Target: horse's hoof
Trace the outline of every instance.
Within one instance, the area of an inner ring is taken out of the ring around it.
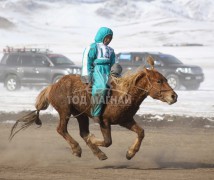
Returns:
[[[77,149],[73,149],[73,154],[78,157],[81,157],[82,151],[83,150],[79,147],[75,148]]]
[[[133,158],[134,154],[130,154],[127,150],[126,156],[127,160],[131,160]]]
[[[100,160],[105,160],[109,158],[102,152],[97,155],[97,156],[99,159]]]
[[[73,154],[78,157],[81,157],[81,153],[77,152],[74,152]]]

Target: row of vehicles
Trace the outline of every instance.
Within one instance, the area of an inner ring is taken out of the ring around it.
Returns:
[[[200,86],[200,85],[204,80],[204,76],[203,71],[201,67],[195,65],[191,65],[183,64],[180,60],[173,56],[168,54],[164,54],[159,52],[122,52],[118,54],[117,55],[117,62],[121,64],[123,68],[124,71],[130,70],[131,71],[135,71],[142,66],[149,66],[146,62],[146,58],[150,55],[154,58],[154,62],[155,68],[156,69],[165,76],[168,81],[169,85],[174,89],[180,89],[184,87],[188,90],[197,90]]]
[[[19,89],[23,86],[33,87],[34,86],[38,87],[45,86],[56,82],[63,76],[69,74],[81,74],[81,67],[76,65],[69,59],[65,56],[60,54],[53,53],[47,49],[31,49],[33,48],[28,49],[24,48],[25,49],[16,49],[10,48],[5,50],[4,51],[4,55],[1,60],[0,65],[0,81],[3,82],[5,87],[10,91],[14,91]]]
[[[61,54],[53,53],[47,49],[32,49],[34,48],[26,49],[27,48],[19,49],[8,48],[4,50],[4,54],[0,62],[0,82],[3,82],[6,89],[10,91],[14,91],[19,89],[23,86],[45,86],[56,82],[63,76],[69,74],[81,74],[81,66],[75,65],[73,61]],[[147,65],[146,60],[146,56],[151,55],[155,60],[155,68],[167,78],[168,82],[173,89],[179,89],[183,87],[190,90],[197,90],[200,86],[200,85],[204,80],[204,75],[201,67],[192,65],[185,65],[179,60],[175,57],[171,55],[161,53],[147,52],[121,52],[116,55],[116,62],[120,64],[123,68],[123,73],[130,71],[136,71],[139,67]]]

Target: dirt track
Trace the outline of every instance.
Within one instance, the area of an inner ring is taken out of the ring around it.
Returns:
[[[105,161],[99,161],[92,153],[80,137],[76,121],[72,119],[69,126],[69,130],[74,138],[78,141],[83,151],[81,158],[73,156],[66,141],[56,132],[57,120],[50,121],[48,116],[41,117],[44,126],[38,129],[35,125],[26,130],[21,132],[9,144],[8,137],[12,124],[0,123],[0,156],[0,180],[7,179],[14,179],[18,180],[33,179],[37,180],[54,179],[72,179],[76,180],[81,179],[100,179],[104,180],[109,179],[163,179],[179,179],[188,179],[197,180],[214,179],[214,132],[213,128],[193,128],[189,126],[158,126],[144,125],[146,136],[140,150],[132,160],[126,160],[125,155],[128,148],[134,141],[136,135],[129,131],[118,126],[112,126],[112,132],[113,144],[108,148],[102,148],[109,158]],[[99,127],[95,124],[91,123],[90,128],[92,133],[94,133],[97,137],[101,137]],[[4,116],[8,121],[10,116],[5,115],[0,117],[1,122]]]

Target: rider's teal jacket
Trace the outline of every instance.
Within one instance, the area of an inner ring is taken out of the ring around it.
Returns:
[[[108,35],[112,35],[113,37],[113,31],[109,28],[105,27],[101,27],[98,31],[95,37],[95,42],[91,44],[88,48],[86,48],[83,54],[82,67],[82,76],[86,77],[88,82],[92,84],[92,96],[94,100],[93,102],[94,102],[92,110],[92,116],[100,116],[102,112],[103,103],[104,101],[108,86],[109,85],[107,85],[112,65],[115,63],[115,55],[114,50],[110,47],[103,44],[104,38]]]

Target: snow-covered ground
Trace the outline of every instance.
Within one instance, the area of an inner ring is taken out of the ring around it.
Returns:
[[[183,90],[177,91],[178,95],[178,102],[170,106],[161,102],[148,98],[143,102],[138,114],[148,113],[161,114],[172,114],[213,117],[214,113],[214,7],[214,0],[174,0],[116,0],[112,1],[106,0],[15,0],[0,0],[0,57],[2,54],[1,50],[6,46],[21,47],[34,47],[49,48],[55,52],[63,53],[73,60],[77,64],[81,64],[82,50],[92,42],[97,29],[101,26],[107,26],[112,28],[114,32],[114,38],[110,45],[114,48],[116,53],[122,51],[155,51],[172,54],[181,59],[184,63],[198,65],[202,67],[205,74],[205,80],[198,91],[187,91]],[[5,90],[1,83],[0,88],[0,111],[12,112],[34,109],[34,105],[35,99],[39,91],[23,88],[17,92],[9,92]],[[196,43],[203,44],[203,46],[193,47],[184,46],[168,47],[162,45],[169,44],[182,44],[184,43]],[[53,109],[49,107],[49,111],[55,113]]]

